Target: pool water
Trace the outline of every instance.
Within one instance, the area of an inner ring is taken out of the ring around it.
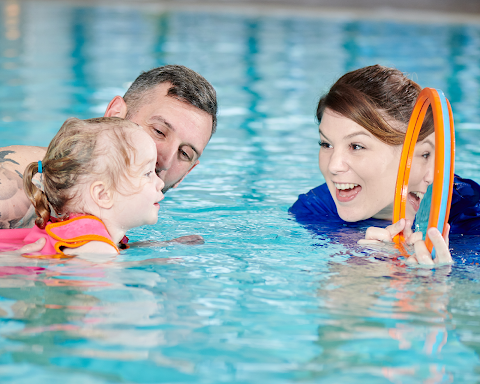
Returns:
[[[46,146],[66,117],[87,118],[102,115],[111,97],[123,93],[140,71],[171,63],[184,64],[205,76],[219,92],[219,125],[198,166],[176,190],[170,191],[162,202],[158,224],[131,231],[131,240],[164,240],[188,234],[204,235],[205,244],[127,250],[113,263],[77,262],[50,264],[17,263],[7,258],[0,259],[0,383],[320,383],[471,383],[480,381],[480,245],[476,237],[458,236],[451,240],[456,265],[434,269],[405,267],[393,249],[365,249],[355,244],[363,235],[363,228],[303,226],[288,215],[288,207],[303,193],[323,182],[317,163],[318,140],[314,114],[317,98],[344,72],[374,63],[398,67],[424,86],[442,89],[452,103],[457,131],[456,173],[480,181],[480,72],[480,24],[420,23],[389,19],[356,19],[353,15],[269,16],[265,14],[170,10],[142,7],[93,7],[46,2],[19,2],[11,0],[0,3],[0,145],[24,144]],[[138,267],[124,268],[121,262],[156,259]]]

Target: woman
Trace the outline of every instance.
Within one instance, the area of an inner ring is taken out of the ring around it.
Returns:
[[[296,217],[310,221],[338,221],[344,224],[361,222],[370,225],[380,225],[371,219],[392,220],[395,185],[402,146],[410,117],[417,98],[421,90],[420,86],[396,69],[375,65],[350,72],[341,77],[320,100],[317,108],[320,136],[319,166],[326,183],[299,197],[290,210]],[[410,226],[418,209],[419,202],[428,185],[433,182],[434,136],[433,119],[429,116],[422,127],[416,147],[409,188],[407,211],[408,223],[403,221],[383,230],[368,230],[367,240],[387,240],[393,236],[395,231],[405,229],[411,236]],[[455,177],[455,186],[449,223],[454,233],[480,233],[480,187],[475,182]],[[439,246],[449,252],[433,228],[432,233]],[[417,234],[410,241],[418,240]]]

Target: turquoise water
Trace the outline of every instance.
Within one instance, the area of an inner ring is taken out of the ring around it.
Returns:
[[[142,70],[172,62],[189,66],[209,79],[218,91],[220,112],[218,128],[198,166],[179,188],[168,193],[162,204],[158,225],[132,231],[131,240],[168,239],[189,234],[203,234],[206,243],[198,246],[173,245],[166,248],[131,249],[109,264],[88,263],[38,264],[35,270],[6,259],[0,260],[0,383],[9,383],[353,383],[468,383],[480,381],[480,268],[477,264],[478,240],[465,236],[452,239],[456,265],[434,270],[404,267],[393,249],[371,250],[355,245],[363,232],[346,228],[304,227],[288,217],[287,210],[298,195],[323,182],[317,164],[318,139],[314,117],[315,103],[322,92],[343,72],[374,63],[393,66],[411,74],[421,85],[442,89],[452,103],[457,127],[457,173],[480,181],[480,118],[478,112],[480,105],[480,25],[430,24],[355,19],[351,17],[299,17],[177,11],[162,12],[139,8],[66,6],[53,3],[8,1],[0,4],[0,145],[23,144],[47,145],[64,120],[71,116],[86,118],[101,115],[111,97],[122,93]],[[167,261],[124,269],[119,262],[154,258]]]

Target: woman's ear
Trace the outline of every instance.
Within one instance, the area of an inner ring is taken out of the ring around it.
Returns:
[[[124,100],[121,96],[115,96],[110,102],[107,107],[104,117],[114,117],[125,118],[127,113],[127,106]]]
[[[93,200],[99,207],[104,209],[108,209],[112,208],[113,204],[113,194],[111,190],[109,190],[103,181],[96,181],[91,184],[90,189],[90,195]]]

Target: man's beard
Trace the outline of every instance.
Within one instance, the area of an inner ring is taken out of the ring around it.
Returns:
[[[168,185],[165,185],[163,189],[162,188],[162,193],[164,194],[170,189],[176,185],[183,177],[185,177],[186,174],[184,175],[176,181]],[[156,172],[158,177],[160,177],[161,179],[159,172]]]
[[[164,194],[176,184],[174,183],[167,186],[166,184],[162,190],[163,195]]]

